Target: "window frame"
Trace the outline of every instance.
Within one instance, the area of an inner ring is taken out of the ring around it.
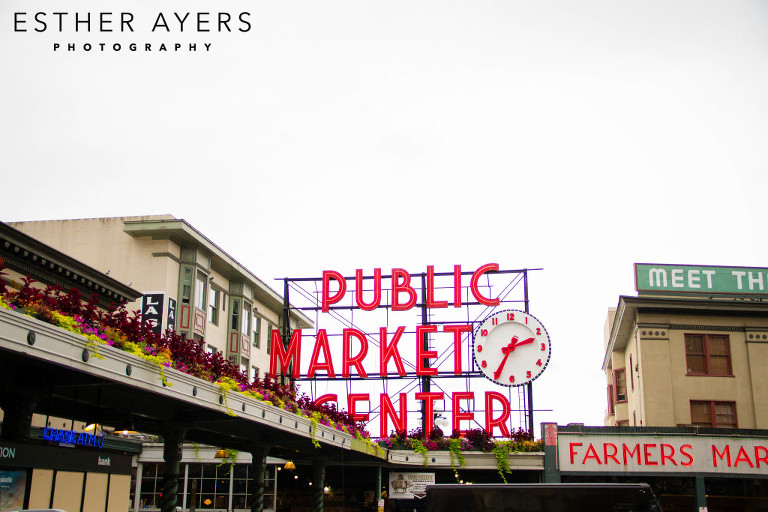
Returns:
[[[252,342],[255,348],[260,349],[261,325],[261,319],[258,315],[254,315],[252,320],[253,324],[253,338]]]
[[[626,377],[626,372],[624,367],[619,369],[615,369],[613,373],[614,387],[614,400],[616,404],[623,403],[627,403],[628,397]],[[623,399],[620,399],[619,386],[619,374],[624,374],[624,379],[623,388],[624,390]]]
[[[686,361],[686,376],[703,376],[726,377],[733,377],[732,355],[730,348],[730,336],[726,334],[712,334],[684,333],[684,346]],[[727,351],[727,359],[728,373],[723,374],[719,373],[713,373],[711,367],[710,335],[724,338]],[[689,355],[700,355],[694,354],[688,352],[688,339],[693,336],[702,336],[703,342],[705,372],[691,371],[688,362]]]
[[[608,407],[608,411],[609,415],[615,415],[614,387],[613,384],[609,384],[607,388]]]
[[[737,410],[735,401],[704,400],[690,400],[689,404],[691,419],[691,425],[694,425],[693,410],[694,404],[705,404],[708,406],[710,423],[705,428],[738,428],[738,421]],[[716,407],[719,405],[728,405],[732,406],[734,422],[734,425],[722,426],[717,426],[717,420]]]
[[[221,299],[221,292],[217,289],[213,287],[209,287],[208,321],[214,325],[219,325],[219,306]]]

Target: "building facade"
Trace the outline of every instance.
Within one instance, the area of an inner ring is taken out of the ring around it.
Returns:
[[[169,215],[151,216],[42,221],[9,223],[12,227],[81,261],[142,292],[143,298],[129,304],[129,310],[141,310],[144,317],[153,321],[159,333],[170,327],[187,338],[204,342],[207,350],[218,352],[237,365],[252,378],[264,375],[269,368],[270,330],[283,327],[283,297],[183,219],[177,219]],[[292,311],[291,316],[291,329],[311,327],[312,323],[305,315]]]
[[[764,372],[768,359],[768,269],[746,269],[739,267],[698,267],[682,265],[638,265],[637,269],[638,297],[621,296],[617,308],[609,311],[605,332],[605,354],[603,364],[607,382],[608,405],[605,420],[607,426],[707,427],[718,428],[768,429],[768,373]]]

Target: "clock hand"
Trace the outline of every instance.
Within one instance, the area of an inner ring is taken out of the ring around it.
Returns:
[[[532,343],[535,341],[535,338],[531,337],[532,338],[529,338],[520,342],[517,342],[513,348],[513,350],[519,346]]]
[[[505,355],[498,368],[494,373],[494,379],[498,380],[499,376],[500,376],[507,359],[512,351],[514,350],[517,343],[518,337],[514,336],[511,341],[507,346],[502,348],[502,352],[506,354]]]

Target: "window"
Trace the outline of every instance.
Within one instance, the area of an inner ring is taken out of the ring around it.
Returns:
[[[232,307],[231,309],[232,313],[231,318],[231,330],[236,331],[239,327],[239,310],[240,312],[239,300],[233,299]]]
[[[729,340],[728,335],[685,334],[685,340],[686,358],[688,375],[708,375],[731,376],[732,372],[730,354]]]
[[[272,340],[271,342],[272,336],[272,332],[273,328],[271,324],[267,324],[267,354],[270,355],[271,353],[271,348]]]
[[[218,325],[219,321],[218,319],[219,315],[220,291],[211,288],[209,292],[209,308],[208,321],[214,325]]]
[[[206,276],[199,272],[196,274],[195,293],[195,307],[204,311],[205,311],[206,285]]]
[[[616,392],[615,399],[617,403],[627,401],[627,393],[626,382],[625,369],[618,369],[614,371],[614,384]]]
[[[248,336],[250,332],[251,316],[251,306],[247,303],[244,302],[243,307],[243,311],[241,331],[242,335]]]
[[[630,354],[629,358],[630,378],[630,390],[634,392],[634,368],[632,362],[632,355]]]
[[[182,293],[182,304],[189,304],[191,300],[192,273],[192,268],[185,267],[183,270]]]
[[[257,317],[254,317],[253,338],[253,344],[256,348],[260,348],[260,337],[261,333],[260,332],[261,318]]]
[[[734,402],[702,401],[690,401],[691,413],[691,424],[695,426],[705,427],[728,428],[737,428],[736,408]]]
[[[206,345],[205,350],[208,353],[212,354],[216,354],[217,352],[217,348],[211,345]]]
[[[614,389],[613,385],[608,385],[608,397],[607,395],[608,403],[608,411],[609,415],[613,415],[615,413],[614,404]]]
[[[251,377],[253,381],[253,379],[258,379],[260,374],[260,372],[259,368],[254,366],[253,368],[252,366],[253,373]]]
[[[248,359],[243,357],[240,362],[240,370],[243,374],[248,375],[249,365],[249,361]]]

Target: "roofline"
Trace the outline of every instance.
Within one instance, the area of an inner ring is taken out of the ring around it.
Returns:
[[[258,291],[264,292],[260,299],[270,302],[273,307],[282,308],[284,304],[284,297],[277,292],[208,238],[183,219],[143,219],[138,220],[124,219],[124,232],[134,237],[145,236],[151,236],[155,239],[176,239],[202,247],[207,251],[230,271],[243,276]],[[300,311],[291,309],[292,318],[296,320],[299,328],[309,328],[314,326],[314,322]]]
[[[627,327],[629,322],[634,321],[637,310],[641,308],[674,310],[691,312],[706,313],[710,314],[719,312],[726,313],[742,312],[763,313],[768,314],[768,301],[764,302],[760,299],[738,296],[726,300],[721,296],[714,296],[710,299],[700,298],[691,298],[641,295],[639,296],[620,296],[613,322],[602,366],[603,371],[607,370],[619,333],[623,327]]]
[[[52,269],[52,266],[60,267],[67,272],[71,271],[82,278],[86,278],[94,289],[94,293],[110,296],[107,292],[111,292],[116,296],[112,299],[118,302],[125,300],[129,302],[136,300],[142,296],[141,292],[132,288],[70,256],[20,231],[6,223],[0,221],[0,237],[5,243],[12,244],[30,253],[33,263],[41,266],[45,265]],[[86,282],[80,282],[81,287]],[[39,262],[35,257],[40,256]],[[0,256],[2,253],[3,247],[0,251]],[[104,292],[99,290],[104,288]]]

